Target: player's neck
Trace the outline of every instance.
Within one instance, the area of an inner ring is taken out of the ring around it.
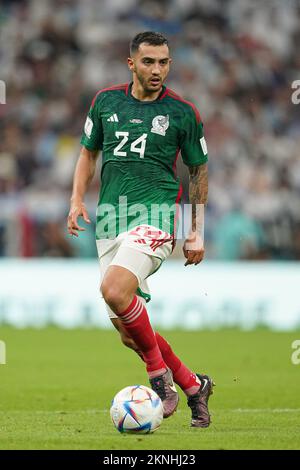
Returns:
[[[162,87],[158,90],[154,92],[149,92],[144,89],[140,83],[140,82],[133,80],[131,91],[132,96],[138,100],[143,101],[155,101],[159,96],[162,90]]]

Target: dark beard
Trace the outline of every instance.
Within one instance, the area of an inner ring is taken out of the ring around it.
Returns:
[[[145,92],[152,93],[158,91],[154,89],[148,87],[147,82],[147,81],[136,72],[137,77]]]

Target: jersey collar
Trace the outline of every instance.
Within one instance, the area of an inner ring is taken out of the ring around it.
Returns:
[[[143,105],[151,104],[155,103],[159,101],[165,96],[167,88],[165,85],[162,85],[162,89],[159,95],[156,99],[151,101],[147,101],[139,100],[134,97],[131,92],[132,88],[133,82],[130,82],[127,88],[127,96],[130,100]]]

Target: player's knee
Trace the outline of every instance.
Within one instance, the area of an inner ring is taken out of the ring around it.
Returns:
[[[126,302],[124,298],[124,294],[120,288],[117,284],[110,284],[104,280],[101,285],[100,289],[104,299],[107,304],[111,307],[113,311],[122,309],[123,306]]]

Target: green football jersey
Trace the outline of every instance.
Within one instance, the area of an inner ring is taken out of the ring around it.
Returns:
[[[176,161],[180,151],[184,163],[189,166],[201,165],[207,161],[207,149],[199,112],[193,104],[183,99],[164,85],[158,98],[153,101],[139,101],[131,93],[132,83],[100,90],[93,100],[85,124],[81,140],[81,144],[89,150],[102,150],[101,186],[97,210],[96,239],[112,238],[141,224],[152,225],[173,235],[176,216],[176,207],[180,200],[182,190],[180,182],[176,174]]]

